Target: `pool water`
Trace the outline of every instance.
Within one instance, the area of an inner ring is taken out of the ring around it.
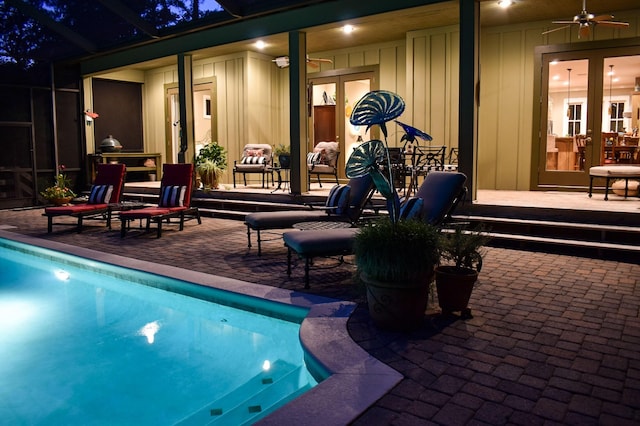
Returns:
[[[250,424],[317,384],[304,365],[304,354],[299,341],[299,323],[241,310],[161,289],[184,286],[180,281],[106,265],[41,249],[33,250],[17,242],[15,247],[0,240],[0,418],[4,424],[64,425],[157,425]]]

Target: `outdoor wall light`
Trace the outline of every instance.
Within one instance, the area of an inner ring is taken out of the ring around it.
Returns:
[[[285,56],[280,56],[282,57],[278,57],[273,60],[279,68],[285,68],[289,66],[289,57]]]

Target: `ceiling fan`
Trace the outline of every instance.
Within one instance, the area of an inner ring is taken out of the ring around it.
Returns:
[[[628,27],[630,23],[618,21],[613,21],[614,16],[608,14],[596,16],[586,11],[586,0],[583,0],[582,5],[582,10],[579,14],[575,15],[572,21],[553,21],[554,24],[566,24],[565,26],[543,32],[542,34],[546,34],[567,28],[571,26],[571,24],[579,24],[578,38],[588,37],[591,27],[597,25],[609,27]]]
[[[310,66],[314,67],[318,67],[318,63],[322,62],[329,63],[333,63],[333,61],[329,59],[317,58],[310,58],[307,54],[306,61]],[[282,56],[276,58],[272,60],[280,68],[287,68],[290,64],[288,56]]]

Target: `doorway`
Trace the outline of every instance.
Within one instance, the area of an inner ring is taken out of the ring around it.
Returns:
[[[215,81],[213,82],[199,83],[194,85],[193,94],[193,110],[195,155],[197,155],[202,147],[212,141],[217,141],[217,117]],[[166,88],[166,111],[165,116],[167,117],[165,154],[167,163],[177,163],[180,150],[180,119],[179,96],[178,87],[172,86]]]
[[[355,70],[351,69],[318,73],[308,79],[311,90],[310,97],[311,106],[310,113],[310,130],[308,151],[312,151],[314,146],[320,141],[335,141],[339,143],[340,155],[338,165],[339,171],[338,178],[345,178],[345,164],[354,148],[363,141],[369,139],[369,133],[366,128],[350,125],[349,118],[353,107],[361,97],[370,91],[377,89],[377,69],[368,66],[366,70],[360,69]]]
[[[640,114],[640,46],[631,46],[572,51],[553,51],[548,47],[539,50],[541,88],[538,157],[538,188],[585,188],[589,183],[589,168],[598,165],[624,162],[629,163],[640,162],[637,149],[628,147],[636,142],[638,119],[634,120],[634,111]]]

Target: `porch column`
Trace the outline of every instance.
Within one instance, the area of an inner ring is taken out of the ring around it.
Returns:
[[[180,150],[178,154],[178,163],[192,162],[195,157],[194,126],[193,107],[193,87],[192,64],[192,56],[185,54],[178,54],[178,72],[180,127]],[[164,162],[169,162],[170,159],[165,158]]]
[[[459,153],[458,162],[459,170],[467,175],[467,186],[470,191],[469,195],[471,200],[475,200],[477,192],[476,181],[477,167],[478,112],[479,90],[479,46],[480,28],[479,19],[480,9],[478,0],[460,0],[460,41],[459,98],[459,120],[458,127],[459,139],[458,143]]]
[[[290,99],[290,139],[291,157],[290,186],[292,194],[299,195],[308,189],[308,175],[306,169],[306,153],[308,129],[308,112],[306,82],[307,78],[306,69],[306,33],[292,30],[289,34],[289,55],[290,65],[289,69]]]

